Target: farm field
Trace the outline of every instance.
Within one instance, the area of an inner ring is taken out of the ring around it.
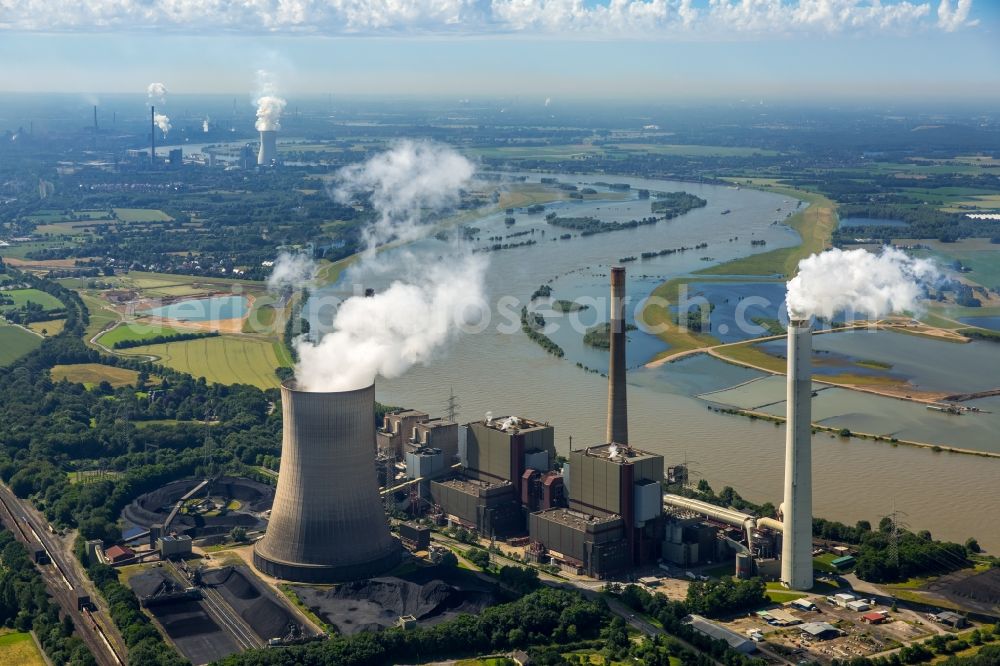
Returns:
[[[53,296],[43,291],[28,288],[30,289],[19,289],[4,291],[0,293],[13,300],[13,304],[4,305],[0,305],[0,311],[16,309],[23,307],[26,303],[31,302],[40,305],[44,310],[58,309],[63,307],[63,303]]]
[[[11,632],[0,635],[0,661],[7,666],[47,666],[42,654],[32,635],[26,632]]]
[[[65,379],[71,382],[81,383],[91,389],[102,381],[108,381],[113,387],[117,387],[135,384],[139,373],[133,370],[95,363],[57,365],[52,368],[51,373],[54,382]]]
[[[160,222],[173,220],[173,218],[162,211],[154,209],[132,208],[113,208],[115,214],[119,221],[128,223],[133,222],[137,223],[144,222]]]
[[[43,339],[19,327],[10,325],[0,320],[0,367],[5,367],[32,351],[41,345]]]
[[[44,321],[29,323],[28,328],[37,333],[50,337],[57,335],[63,331],[66,321],[65,319],[58,319],[54,320]]]
[[[226,335],[217,337],[139,347],[127,350],[128,354],[157,356],[162,364],[197,377],[203,377],[210,382],[228,384],[248,384],[264,388],[278,387],[279,382],[274,370],[279,366],[288,364],[287,358],[279,358],[276,348],[279,344],[266,339]]]
[[[918,241],[930,249],[926,251],[922,250],[914,253],[919,256],[932,256],[943,264],[949,264],[957,260],[973,270],[963,274],[964,278],[991,289],[1000,289],[1000,244],[992,244],[989,239],[977,238],[969,238],[950,243],[944,243],[937,241]]]
[[[608,152],[620,151],[667,155],[699,157],[741,157],[757,155],[772,156],[781,154],[777,151],[747,147],[700,145],[692,144],[639,144],[623,143],[621,144],[607,145],[602,147]]]

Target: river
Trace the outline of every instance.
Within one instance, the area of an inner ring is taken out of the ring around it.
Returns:
[[[631,178],[556,174],[560,182],[580,184],[599,180],[630,183],[634,190],[627,201],[568,202],[545,207],[562,215],[595,215],[604,221],[638,218],[649,214],[649,201],[635,199],[634,189],[644,187],[656,191],[684,190],[707,199],[708,205],[675,219],[634,229],[552,242],[551,238],[565,232],[547,224],[543,216],[515,212],[515,225],[505,226],[501,212],[470,223],[480,229],[480,238],[534,229],[536,233],[512,238],[508,242],[537,238],[534,245],[493,253],[486,281],[493,301],[509,295],[526,304],[536,287],[549,283],[556,299],[594,298],[593,309],[575,314],[585,326],[605,317],[609,267],[623,257],[708,242],[707,248],[627,264],[631,317],[636,303],[665,279],[748,254],[796,244],[799,236],[780,222],[797,209],[798,201],[770,193],[729,187]],[[603,371],[606,366],[605,354],[581,344],[582,331],[569,325],[569,317],[545,316],[560,328],[549,335],[567,351],[564,360],[549,355],[520,332],[499,332],[495,323],[479,334],[462,336],[429,365],[415,367],[398,379],[376,381],[379,401],[441,414],[452,390],[457,398],[459,421],[476,420],[490,410],[495,415],[515,414],[553,423],[560,451],[603,442],[607,384],[599,373],[582,371],[576,363]],[[697,394],[732,386],[756,375],[701,356],[649,370],[640,365],[666,347],[658,338],[638,331],[629,334],[629,436],[633,446],[663,455],[667,465],[687,462],[696,478],[705,478],[718,490],[729,484],[750,500],[780,502],[784,455],[784,427],[711,412]],[[875,522],[894,507],[905,512],[913,529],[929,529],[937,537],[961,541],[975,535],[984,547],[1000,551],[1000,530],[984,517],[1000,513],[1000,460],[820,435],[814,437],[814,514],[850,523],[863,519]],[[314,312],[311,317],[314,330],[322,329],[329,317]],[[437,241],[427,238],[415,245],[433,253]],[[342,293],[348,289],[340,283],[327,288],[327,293]],[[497,322],[509,322],[496,309]]]

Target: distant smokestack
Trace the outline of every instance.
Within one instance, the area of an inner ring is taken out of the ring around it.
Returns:
[[[608,377],[608,398],[607,439],[608,443],[628,445],[628,437],[626,383],[626,326],[624,317],[625,299],[625,267],[616,266],[611,268],[611,283],[610,353]]]
[[[93,110],[93,115],[94,129],[95,135],[98,131],[98,110],[97,105],[94,105]]]
[[[277,132],[274,130],[262,130],[260,133],[260,147],[257,162],[258,165],[270,165],[277,161],[276,136]]]
[[[400,544],[391,536],[378,491],[375,461],[374,386],[339,392],[313,392],[300,390],[293,381],[281,386],[283,429],[280,472],[270,519],[265,535],[254,547],[254,565],[266,574],[286,580],[313,583],[329,583],[376,576],[396,566],[401,556]]]
[[[150,133],[151,139],[151,146],[150,161],[154,166],[156,161],[155,146],[155,135],[156,129],[155,110],[155,106],[151,106],[151,129]]]
[[[784,486],[781,580],[787,587],[798,590],[807,590],[813,587],[812,533],[811,425],[811,407],[812,389],[811,368],[812,332],[809,320],[792,320],[788,327],[786,425],[786,456]]]

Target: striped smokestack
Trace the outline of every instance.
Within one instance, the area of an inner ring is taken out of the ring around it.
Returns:
[[[608,443],[628,445],[628,437],[626,383],[626,327],[624,318],[625,302],[625,267],[616,266],[611,268],[611,303],[609,340],[610,346],[608,405],[607,438]]]

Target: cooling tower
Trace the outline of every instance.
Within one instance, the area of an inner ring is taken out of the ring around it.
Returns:
[[[811,327],[809,321],[794,320],[788,325],[786,428],[786,454],[784,488],[781,580],[789,588],[808,591],[813,585],[812,534],[811,426],[811,403],[812,391],[811,368]]]
[[[265,535],[254,547],[254,564],[261,572],[280,579],[311,583],[334,582],[371,577],[385,572],[399,562],[401,553],[398,542],[391,536],[378,491],[375,463],[374,386],[343,392],[311,392],[299,390],[291,380],[282,385],[283,436],[280,472],[270,520]]]
[[[260,147],[257,160],[257,165],[270,165],[277,161],[276,134],[278,133],[274,130],[262,130],[260,133]]]
[[[624,317],[625,299],[625,267],[616,266],[611,268],[611,312],[609,337],[610,351],[608,378],[608,397],[607,442],[628,445],[627,403],[626,394],[626,325]]]

